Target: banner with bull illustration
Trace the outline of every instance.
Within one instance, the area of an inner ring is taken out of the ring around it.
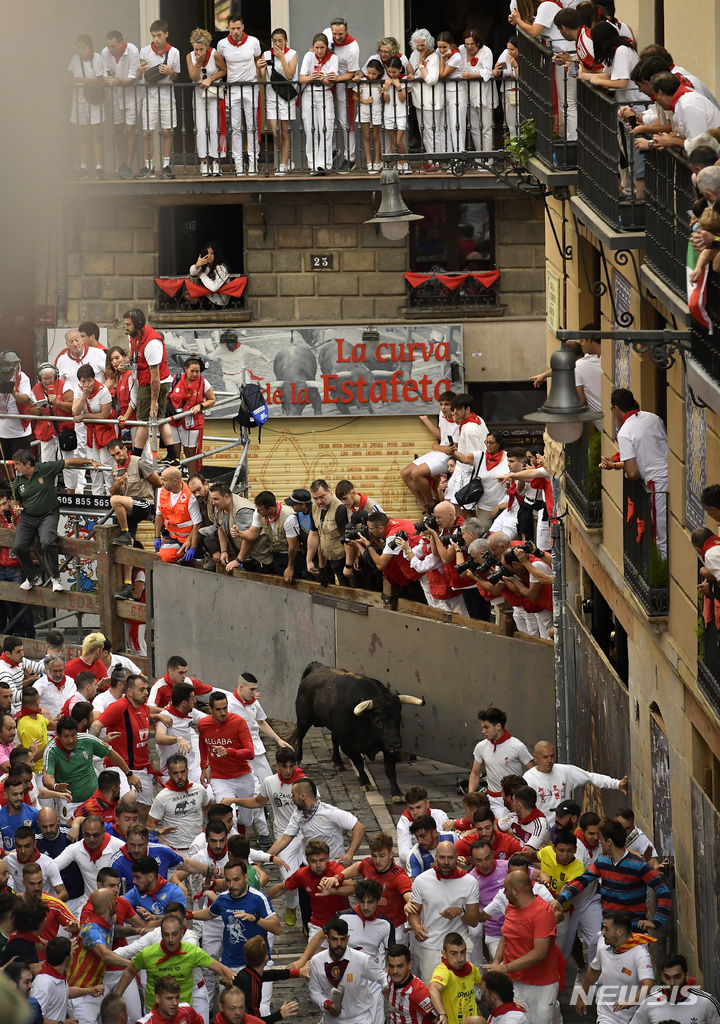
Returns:
[[[205,375],[217,392],[238,393],[242,384],[255,380],[263,390],[271,416],[316,417],[376,414],[393,415],[436,414],[438,396],[448,390],[463,391],[463,346],[461,325],[409,325],[280,328],[170,329],[163,331],[171,370],[179,373],[188,354],[199,354],[206,363]],[[228,416],[227,410],[216,415]]]

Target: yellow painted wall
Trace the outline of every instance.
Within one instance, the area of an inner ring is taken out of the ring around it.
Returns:
[[[434,439],[416,417],[365,416],[359,417],[317,419],[293,418],[272,420],[263,428],[261,445],[256,444],[254,430],[248,465],[251,496],[263,489],[270,489],[282,500],[296,487],[307,487],[315,478],[325,478],[333,489],[339,479],[350,479],[360,491],[376,498],[387,512],[414,519],[418,511],[417,505],[399,477],[401,469],[417,455],[428,452]],[[206,465],[232,466],[236,464],[239,448],[205,460]],[[223,421],[214,423],[207,432],[217,436],[233,436],[230,426]]]
[[[720,6],[716,0],[694,0],[688,5],[676,0],[664,0],[664,44],[671,53],[676,62],[698,76],[716,95],[720,84],[720,70],[718,66],[718,54],[720,50]],[[654,23],[654,0],[616,0],[617,17],[628,24],[636,33],[640,49],[656,41]]]

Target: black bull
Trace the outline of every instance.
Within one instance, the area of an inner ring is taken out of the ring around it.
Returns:
[[[375,679],[332,668],[313,662],[308,665],[304,671],[296,698],[297,737],[296,742],[298,761],[302,759],[302,744],[307,731],[313,726],[330,729],[333,744],[332,761],[337,768],[343,768],[340,749],[351,759],[358,773],[361,786],[369,790],[370,783],[364,767],[363,754],[373,760],[379,752],[383,753],[385,771],[390,784],[393,801],[402,798],[396,775],[396,760],[401,747],[400,729],[402,703],[425,705],[424,698],[399,694]]]

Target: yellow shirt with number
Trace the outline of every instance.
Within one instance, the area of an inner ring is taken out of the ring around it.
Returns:
[[[539,851],[538,856],[541,868],[549,877],[548,888],[555,896],[564,888],[566,884],[584,873],[585,868],[576,856],[567,866],[558,865],[556,855],[553,847],[549,845],[544,847]],[[573,909],[569,903],[564,909],[565,915]]]
[[[48,720],[40,714],[33,716],[25,715],[17,722],[17,737],[21,745],[25,748],[29,748],[33,740],[40,739],[40,747],[48,742],[47,724]],[[43,757],[42,753],[33,766],[33,771],[38,774],[43,768]]]
[[[434,970],[430,981],[442,986],[442,1001],[448,1020],[448,1024],[458,1024],[466,1017],[478,1014],[475,992],[475,987],[481,984],[482,976],[481,972],[475,965],[471,965],[471,970],[465,977],[459,977],[442,962]]]

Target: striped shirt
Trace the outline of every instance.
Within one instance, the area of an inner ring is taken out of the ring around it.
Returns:
[[[386,995],[390,1009],[390,1024],[423,1024],[434,1019],[434,1013],[427,987],[420,979],[410,974],[406,982],[400,986],[390,983]]]
[[[647,886],[651,887],[656,893],[657,907],[653,922],[658,928],[670,919],[672,904],[671,894],[662,875],[633,853],[626,853],[616,864],[610,856],[602,855],[586,869],[583,874],[566,885],[556,898],[563,905],[599,878],[602,907],[605,911],[620,910],[630,913],[634,927],[639,920],[644,920],[647,912]]]
[[[105,965],[96,955],[93,951],[93,947],[104,944],[108,949],[112,949],[113,941],[113,927],[111,923],[105,921],[93,914],[89,922],[80,929],[78,943],[68,975],[68,983],[70,987],[78,986],[86,989],[104,983]]]
[[[77,925],[78,921],[64,902],[55,896],[42,892],[40,898],[48,912],[45,922],[39,934],[41,939],[47,941],[58,936],[59,927],[67,929],[69,925]],[[41,959],[45,959],[45,951],[43,946],[40,950]]]

